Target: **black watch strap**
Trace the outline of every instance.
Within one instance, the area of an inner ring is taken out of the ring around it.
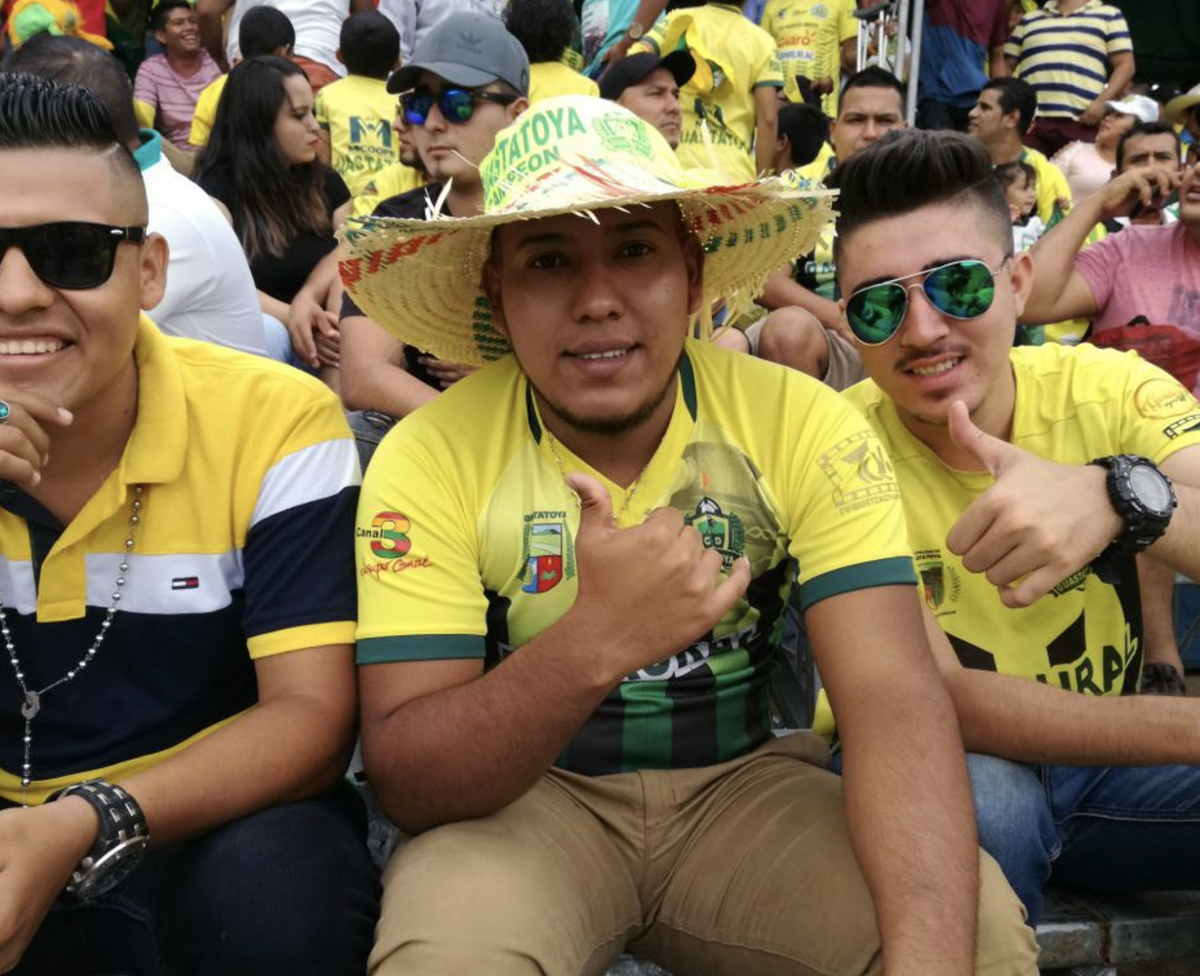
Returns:
[[[67,787],[52,795],[47,802],[76,795],[92,806],[99,820],[99,828],[95,843],[75,869],[64,890],[64,894],[78,900],[93,898],[113,888],[136,867],[148,843],[149,837],[145,817],[137,801],[118,785],[95,779]]]

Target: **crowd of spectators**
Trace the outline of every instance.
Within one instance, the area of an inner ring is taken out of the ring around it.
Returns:
[[[861,381],[879,380],[884,345],[909,317],[935,310],[948,320],[969,321],[985,313],[953,305],[967,278],[977,300],[1004,267],[1016,283],[1003,345],[1059,347],[1044,355],[1067,356],[1071,347],[1131,350],[1164,373],[1144,373],[1131,408],[1146,420],[1171,421],[1160,462],[1197,427],[1179,427],[1170,396],[1200,397],[1200,88],[1166,92],[1140,82],[1130,32],[1119,9],[1100,0],[1050,0],[1042,6],[994,0],[926,0],[919,65],[906,80],[906,39],[891,35],[892,53],[872,52],[865,39],[875,29],[854,0],[749,0],[742,6],[713,0],[689,6],[639,0],[363,0],[112,0],[108,9],[89,0],[7,0],[0,8],[5,50],[1,76],[32,76],[90,92],[102,110],[82,141],[0,143],[0,153],[38,145],[58,153],[103,145],[110,128],[136,165],[145,194],[144,217],[134,214],[155,242],[139,273],[144,313],[131,357],[164,356],[154,345],[158,332],[232,350],[242,372],[263,371],[262,392],[235,383],[230,396],[249,417],[255,394],[308,411],[326,428],[345,412],[365,471],[388,431],[441,398],[446,393],[518,341],[491,312],[527,244],[488,259],[472,250],[450,271],[463,277],[455,295],[427,292],[386,299],[364,285],[348,249],[362,235],[399,233],[393,248],[376,250],[369,274],[455,232],[451,217],[470,227],[513,199],[525,207],[551,211],[562,192],[561,155],[586,104],[588,125],[623,152],[627,169],[587,169],[587,179],[608,189],[640,186],[645,170],[661,177],[659,149],[669,157],[671,177],[735,194],[758,178],[827,205],[850,213],[768,267],[756,295],[736,286],[712,295],[693,280],[683,287],[694,300],[688,343],[706,343],[810,377],[880,415],[886,428],[888,407],[866,399]],[[1098,697],[1123,693],[1184,697],[1187,689],[1172,617],[1176,575],[1194,565],[1171,548],[1169,558],[1142,551],[1124,567],[1141,585],[1121,590],[1121,612],[1145,634],[1102,684],[1081,644],[1037,680]],[[320,518],[320,531],[351,530],[344,506],[353,481],[339,433],[336,446],[289,473],[295,485],[272,485],[264,514],[240,497],[229,501],[243,543],[264,519],[266,540],[303,561],[312,551],[287,535],[305,533],[304,513]],[[967,259],[947,241],[923,269],[894,279],[859,273],[865,265],[890,266],[863,244],[864,227],[880,219],[879,239],[899,245],[906,234],[928,251],[946,232],[908,224],[899,232],[890,223],[909,211],[962,222],[964,236],[994,242],[991,223],[1002,198],[1008,211],[1003,261],[994,268]],[[945,149],[965,167],[991,165],[987,179],[962,191],[985,200],[965,217],[913,197],[876,216],[869,201],[887,201],[901,145],[934,160]],[[285,651],[349,642],[344,594],[320,593],[326,604],[304,607],[305,578],[286,576],[278,592],[295,605],[295,623],[273,616],[252,637],[269,643],[294,628]],[[414,340],[400,316],[433,324],[482,281],[486,287],[465,327],[492,356]],[[523,558],[535,569],[521,592],[540,593],[537,572],[565,573],[570,552],[547,520],[526,529]],[[991,850],[987,814],[980,814],[980,837],[1034,917],[1045,877],[1030,881],[1025,851]],[[935,357],[901,354],[885,368],[935,387],[939,371],[955,371],[964,354],[947,344]],[[411,544],[406,516],[383,509],[356,529],[374,553]],[[578,276],[587,260],[568,234],[556,232],[555,248],[521,266]],[[935,613],[956,583],[926,551],[917,555],[926,606]],[[362,958],[363,917],[370,915],[371,881],[344,879],[366,914],[330,928]],[[1057,745],[1042,759],[1026,748],[998,754],[1024,762],[1110,761],[1108,753]],[[1006,670],[949,627],[952,666],[985,671]],[[371,693],[379,729],[421,692],[387,686]],[[40,699],[23,682],[7,623],[3,633],[24,706],[25,771],[29,769],[29,733]],[[257,679],[276,694],[314,695],[315,670],[297,680],[262,669]],[[10,246],[22,246],[38,279],[51,282],[31,244],[0,215],[0,267]],[[305,434],[268,425],[267,440],[238,458],[265,486],[273,476],[245,460]],[[232,605],[257,613],[271,586],[245,597],[236,566],[222,564]],[[236,705],[191,722],[189,735],[241,717],[255,701],[243,695]],[[232,815],[301,795],[286,785],[222,809]],[[998,478],[1015,463],[1011,455],[979,446],[966,452]],[[705,497],[686,524],[705,518],[731,536],[742,529]],[[981,702],[987,690],[953,701],[963,724],[992,714]],[[650,464],[617,484],[627,496],[612,524],[621,523]],[[588,230],[592,244],[607,247],[615,220],[610,213]],[[933,427],[956,432],[948,454],[958,453],[967,420],[941,418]],[[211,584],[172,562],[171,588]],[[545,406],[532,395],[514,413],[538,427]],[[909,87],[915,86],[915,128],[954,135],[927,137],[907,133]],[[600,287],[583,315],[603,317],[614,298]],[[387,812],[412,809],[402,787],[388,786]],[[500,166],[531,180],[535,191],[495,181]],[[8,386],[0,365],[0,433],[9,428]],[[374,964],[407,945],[398,924]],[[207,436],[218,446],[236,417],[221,415]],[[133,749],[141,762],[155,735],[139,727]],[[301,372],[317,378],[327,390],[305,378],[304,395],[282,392]],[[326,713],[332,728],[349,715],[341,698]],[[429,564],[399,559],[388,572],[420,572]],[[117,746],[86,769],[117,768]],[[625,356],[630,350],[588,349],[572,357]],[[1031,424],[1024,404],[1007,404],[1016,424]],[[861,460],[861,469],[891,467],[881,453]],[[389,750],[368,738],[368,766]],[[548,450],[565,478],[564,462],[548,429]],[[522,490],[498,471],[496,492]],[[606,443],[601,423],[588,431],[589,445]],[[1132,762],[1180,761],[1156,751]],[[0,576],[0,611],[14,605]],[[863,336],[893,320],[890,331],[877,341]],[[318,472],[319,462],[340,465],[338,478]],[[1164,384],[1150,403],[1141,391],[1154,382]],[[446,514],[458,502],[437,502],[429,510]],[[334,792],[306,802],[343,803]],[[575,212],[567,198],[551,217]],[[334,833],[348,829],[340,806]],[[50,86],[28,97],[54,100]],[[830,455],[814,456],[813,465],[828,468]],[[636,710],[636,691],[618,707]],[[723,244],[708,241],[708,262]],[[474,810],[446,803],[469,820]],[[384,919],[399,911],[384,898]],[[1098,373],[1109,359],[1086,360]],[[900,435],[890,449],[912,448]],[[181,371],[205,369],[203,357]],[[597,257],[600,278],[612,271]],[[698,258],[686,252],[688,275]]]

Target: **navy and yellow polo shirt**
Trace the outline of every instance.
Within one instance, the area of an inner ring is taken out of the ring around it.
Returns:
[[[545,434],[526,378],[511,355],[462,381],[398,425],[381,443],[366,477],[356,533],[360,612],[358,655],[359,664],[481,657],[489,668],[551,626],[574,602],[578,583],[575,553],[579,500],[564,481],[564,472],[583,471],[607,486],[621,526],[639,524],[654,507],[678,508],[729,567],[739,555],[749,558],[754,578],[743,600],[703,639],[623,679],[571,740],[558,765],[587,774],[709,765],[745,754],[770,735],[769,682],[777,660],[782,611],[795,582],[804,608],[837,594],[868,587],[915,582],[897,483],[890,463],[866,421],[831,390],[796,372],[689,340],[681,363],[672,419],[658,449],[632,491],[619,487]]]
[[[73,521],[65,526],[21,489],[0,482],[0,593],[28,689],[41,690],[76,666],[97,634],[108,607],[129,528],[134,484],[144,485],[142,511],[118,612],[100,652],[78,677],[47,692],[34,722],[31,803],[66,784],[97,776],[119,780],[163,760],[256,703],[255,658],[353,641],[355,613],[351,542],[359,478],[356,450],[336,396],[297,370],[205,343],[164,336],[143,316],[134,349],[139,383],[138,418],[119,465]],[[19,803],[22,744],[21,691],[7,659],[0,668],[0,797]]]

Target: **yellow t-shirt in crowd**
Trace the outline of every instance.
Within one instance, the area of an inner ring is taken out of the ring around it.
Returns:
[[[697,60],[697,72],[681,90],[682,130],[677,155],[685,166],[719,170],[733,180],[750,181],[756,177],[754,150],[756,117],[755,90],[762,87],[783,88],[783,77],[772,37],[744,17],[737,6],[709,2],[701,7],[679,9],[666,14],[634,49],[645,46],[662,54],[678,48],[688,48]]]
[[[1140,602],[1133,556],[1120,562],[1121,581],[1115,585],[1103,581],[1086,565],[1028,608],[1007,608],[985,575],[970,572],[946,545],[946,536],[963,511],[995,482],[988,472],[963,472],[948,467],[904,425],[893,402],[869,379],[843,394],[864,414],[888,451],[898,478],[913,551],[926,604],[944,630],[964,666],[1010,674],[1091,695],[1116,695],[1136,692],[1143,660]],[[1083,465],[1095,458],[1128,453],[1147,456],[1158,464],[1182,448],[1200,444],[1200,404],[1170,375],[1130,354],[1084,345],[1076,347],[1053,345],[1017,348],[1010,353],[1016,386],[1011,442],[1035,455],[1064,464]],[[818,708],[819,731],[830,732],[828,705]],[[1064,508],[1074,504],[1070,497],[1061,498]]]
[[[228,75],[223,74],[210,83],[200,94],[194,112],[188,141],[195,146],[203,146],[207,144],[216,115],[217,109]]]
[[[545,432],[528,382],[512,355],[485,367],[409,417],[386,436],[369,466],[355,531],[359,593],[358,661],[364,663],[480,658],[490,669],[553,625],[576,601],[579,505],[563,474],[579,470],[602,482],[613,498],[616,525],[637,525],[655,508],[673,506],[728,569],[739,556],[748,559],[755,582],[709,634],[619,682],[566,747],[556,764],[586,774],[713,764],[742,755],[770,737],[769,676],[779,664],[783,610],[794,589],[801,608],[855,589],[915,583],[895,476],[875,436],[861,416],[831,390],[794,371],[689,340],[680,361],[671,420],[653,456],[631,489],[616,485]],[[771,403],[771,424],[762,423],[762,404]]]
[[[329,135],[332,168],[340,175],[353,195],[358,195],[375,173],[397,160],[398,149],[392,123],[396,113],[396,96],[387,93],[385,80],[351,75],[325,86],[317,95],[315,109],[316,121]]]
[[[769,0],[763,10],[761,25],[775,40],[785,80],[801,76],[813,81],[831,77],[833,83],[832,91],[822,97],[821,107],[829,117],[836,117],[840,86],[841,44],[858,35],[858,21],[854,16],[855,0]]]
[[[562,95],[587,95],[599,97],[599,87],[594,81],[561,62],[538,62],[530,65],[530,83],[528,99],[531,104],[549,98]]]

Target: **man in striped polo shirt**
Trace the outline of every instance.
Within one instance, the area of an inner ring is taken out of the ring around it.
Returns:
[[[146,232],[148,209],[142,176],[93,93],[25,74],[0,75],[0,628],[5,648],[0,671],[0,970],[31,976],[93,973],[292,974],[362,976],[374,926],[379,884],[365,847],[362,803],[342,779],[352,742],[356,693],[350,649],[355,617],[350,530],[359,477],[353,442],[335,397],[312,378],[265,359],[163,334],[140,310],[156,305],[164,290],[167,247],[162,236]]]
[[[1120,10],[1099,0],[1051,0],[1041,9],[1025,13],[1013,31],[1003,51],[1014,76],[1031,84],[1038,93],[1038,123],[1025,137],[1026,144],[1050,156],[1074,140],[1092,141],[1107,102],[1120,97],[1136,71],[1129,29]]]

